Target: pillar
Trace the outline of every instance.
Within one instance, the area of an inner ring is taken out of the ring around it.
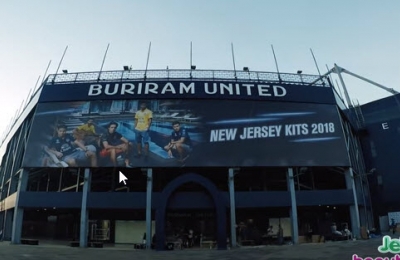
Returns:
[[[352,168],[350,166],[345,172],[345,174],[346,186],[348,190],[352,190],[353,199],[353,203],[350,207],[350,217],[351,223],[352,233],[354,237],[360,237],[360,218],[358,204],[357,193],[356,191],[354,177]]]
[[[90,191],[91,183],[91,172],[89,168],[85,168],[84,173],[84,181],[82,195],[81,217],[80,224],[80,247],[87,247],[88,245],[88,218],[87,201],[88,195]]]
[[[0,212],[0,241],[3,241],[3,228],[4,224],[2,223],[4,223],[5,211],[1,211]],[[0,210],[1,210],[1,201],[0,203]]]
[[[28,170],[24,169],[22,169],[19,173],[16,195],[16,200],[14,210],[14,219],[12,224],[11,243],[16,244],[20,244],[21,242],[22,231],[23,221],[24,209],[19,206],[20,204],[20,193],[26,191],[28,182],[29,172]]]
[[[12,237],[13,216],[13,209],[9,209],[5,211],[4,227],[3,232],[3,240],[10,241]],[[22,222],[21,224],[21,229],[22,227]]]
[[[231,168],[229,170],[228,181],[229,187],[230,207],[230,226],[231,238],[231,242],[232,248],[236,247],[237,246],[236,235],[236,216],[235,197],[235,192],[234,181],[235,169]]]
[[[148,168],[147,171],[147,182],[146,201],[146,247],[147,249],[151,249],[152,237],[152,214],[151,216],[152,208],[152,189],[153,183],[152,168]]]
[[[287,181],[288,189],[290,193],[291,201],[291,207],[290,214],[292,230],[292,240],[293,244],[298,244],[298,224],[297,211],[297,207],[295,189],[294,183],[293,168],[288,168],[287,175]]]

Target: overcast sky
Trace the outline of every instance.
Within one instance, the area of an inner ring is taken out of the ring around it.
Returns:
[[[254,71],[276,71],[270,45],[274,46],[281,72],[294,73],[300,69],[306,74],[318,74],[309,48],[312,48],[322,73],[327,72],[326,65],[331,69],[335,62],[341,67],[386,86],[400,91],[400,0],[375,1],[361,0],[338,0],[334,1],[320,0],[215,0],[211,1],[177,0],[142,0],[67,0],[63,1],[29,0],[1,0],[0,5],[0,83],[2,106],[0,117],[0,136],[18,108],[36,82],[39,76],[43,77],[46,67],[51,59],[50,74],[55,73],[66,45],[68,49],[60,69],[67,69],[71,72],[99,70],[108,42],[110,46],[103,70],[119,70],[124,65],[132,65],[133,69],[144,69],[146,65],[147,50],[150,41],[152,45],[148,69],[188,69],[190,64],[190,42],[193,41],[193,63],[200,69],[233,69],[231,54],[231,41],[234,45],[236,68],[248,67]],[[343,76],[352,100],[366,103],[390,95],[388,92],[348,76]]]

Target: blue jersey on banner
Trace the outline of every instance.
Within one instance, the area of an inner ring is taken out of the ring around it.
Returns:
[[[191,146],[192,146],[191,140],[187,130],[186,128],[180,128],[179,131],[172,131],[171,135],[171,139],[174,141],[178,141],[179,140],[183,137],[185,138],[184,140],[184,144]]]

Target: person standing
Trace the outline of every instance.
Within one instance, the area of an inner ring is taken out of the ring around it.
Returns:
[[[284,238],[283,229],[279,223],[278,229],[277,238],[278,245],[283,245],[284,242]]]
[[[140,110],[136,112],[135,117],[135,130],[137,146],[137,155],[134,157],[141,157],[142,153],[144,153],[144,157],[147,162],[149,151],[149,144],[150,138],[149,133],[150,127],[152,122],[153,114],[151,110],[147,108],[147,104],[145,103],[141,103],[140,108]],[[144,144],[144,151],[142,151],[142,144]]]
[[[392,233],[395,234],[397,226],[393,217],[391,220],[391,223]]]

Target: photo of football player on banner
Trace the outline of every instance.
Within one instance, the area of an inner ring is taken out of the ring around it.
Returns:
[[[238,101],[230,100],[142,100],[114,100],[44,103],[40,103],[37,108],[28,141],[26,156],[23,163],[24,167],[144,167],[243,166],[315,166],[332,165],[345,166],[349,164],[340,121],[336,105],[318,104]]]

